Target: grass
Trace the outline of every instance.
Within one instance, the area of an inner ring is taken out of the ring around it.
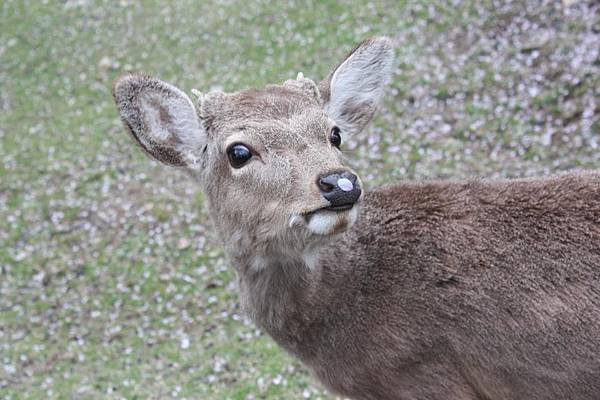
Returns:
[[[600,14],[591,1],[528,7],[518,0],[494,8],[490,2],[459,2],[456,6],[426,1],[323,1],[274,3],[266,1],[173,2],[97,1],[34,2],[3,1],[0,10],[0,222],[0,399],[41,398],[74,398],[331,399],[300,365],[277,347],[241,315],[232,272],[212,232],[199,190],[183,174],[158,166],[138,152],[124,133],[111,98],[111,81],[125,71],[145,71],[184,88],[236,90],[286,80],[300,72],[318,80],[356,43],[371,35],[386,34],[397,40],[397,70],[380,113],[366,133],[343,141],[350,160],[370,187],[398,179],[479,176],[526,176],[579,168],[600,168],[599,137],[600,60],[598,50]],[[552,32],[549,41],[539,41],[545,29]]]

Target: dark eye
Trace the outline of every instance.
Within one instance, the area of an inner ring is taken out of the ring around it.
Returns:
[[[332,145],[339,149],[341,144],[341,132],[340,130],[337,126],[332,128],[330,135],[330,141]]]
[[[228,147],[227,152],[228,157],[230,163],[233,168],[241,168],[252,156],[250,149],[244,145],[237,143],[239,144],[234,144]]]

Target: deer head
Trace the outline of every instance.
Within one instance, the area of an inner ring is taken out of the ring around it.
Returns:
[[[268,85],[264,89],[227,93],[215,91],[199,95],[196,106],[180,89],[153,77],[142,75],[126,75],[116,80],[113,93],[121,117],[130,134],[147,154],[165,164],[186,169],[202,184],[212,217],[224,242],[235,247],[269,248],[270,253],[284,247],[288,257],[305,254],[306,249],[328,237],[344,232],[355,223],[362,194],[361,183],[356,173],[344,165],[344,158],[340,148],[344,136],[359,133],[372,117],[390,75],[393,55],[391,40],[381,37],[367,40],[358,46],[319,84],[301,75],[280,85]]]

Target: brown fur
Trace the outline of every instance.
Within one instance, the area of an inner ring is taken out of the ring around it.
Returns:
[[[548,179],[454,182],[404,183],[376,190],[366,196],[359,219],[352,229],[319,251],[322,256],[317,279],[311,272],[298,266],[277,265],[277,285],[262,283],[270,288],[255,306],[268,308],[270,313],[283,316],[275,325],[264,320],[258,322],[284,347],[310,365],[325,384],[341,394],[360,399],[598,399],[600,383],[600,173],[576,173]],[[275,304],[269,299],[284,296],[285,300]],[[285,274],[290,269],[304,273]]]
[[[255,323],[300,360],[331,390],[354,399],[540,399],[597,399],[600,393],[600,173],[582,172],[542,179],[405,182],[371,191],[349,212],[314,211],[328,204],[315,185],[318,175],[344,169],[342,154],[328,142],[329,133],[335,124],[356,133],[368,122],[389,72],[391,45],[386,38],[375,38],[361,44],[319,85],[302,77],[279,86],[230,94],[214,92],[202,96],[196,113],[185,95],[170,85],[149,77],[127,76],[116,82],[114,93],[121,115],[131,134],[149,155],[172,165],[185,164],[203,187],[212,217],[238,275],[243,306]],[[256,155],[242,168],[231,168],[225,150],[233,143],[244,143]]]

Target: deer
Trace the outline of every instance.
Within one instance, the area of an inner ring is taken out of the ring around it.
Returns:
[[[527,400],[600,399],[600,172],[575,171],[542,178],[488,179],[402,181],[366,191],[360,178],[347,164],[341,138],[360,133],[374,115],[393,72],[394,44],[389,37],[373,37],[359,44],[319,83],[300,75],[281,84],[229,93],[214,89],[205,93],[194,90],[195,103],[177,87],[145,74],[126,74],[116,79],[112,93],[126,130],[146,154],[164,164],[185,170],[202,188],[210,216],[237,278],[241,306],[254,323],[286,351],[298,358],[330,392],[353,399]]]

